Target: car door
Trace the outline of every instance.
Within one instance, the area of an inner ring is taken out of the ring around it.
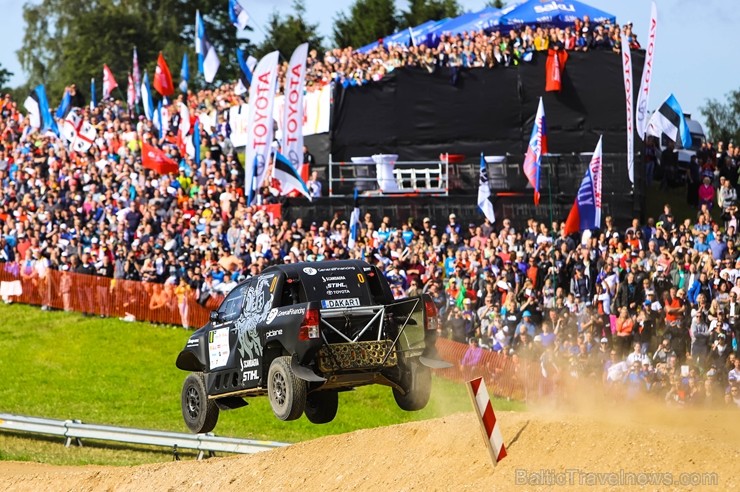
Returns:
[[[232,333],[233,328],[239,317],[248,285],[247,281],[234,288],[226,297],[217,310],[217,318],[212,321],[212,327],[208,334],[208,362],[210,371],[219,371],[234,365],[233,356],[231,356],[236,340]]]
[[[244,295],[244,302],[241,308],[241,312],[233,328],[236,336],[235,358],[236,364],[241,373],[239,379],[244,388],[251,388],[257,386],[263,375],[263,345],[260,332],[275,301],[275,290],[278,278],[276,272],[270,272],[250,279]]]

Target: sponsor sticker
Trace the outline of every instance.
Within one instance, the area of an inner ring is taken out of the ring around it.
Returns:
[[[274,277],[270,285],[269,291],[272,293],[274,292],[278,277],[276,277],[278,276]]]
[[[359,283],[363,284],[364,282],[365,284],[365,278],[363,274],[362,273],[358,273],[357,276]]]
[[[326,283],[330,282],[341,281],[346,281],[346,277],[342,275],[340,276],[327,276],[329,277],[322,276],[322,281]]]
[[[228,361],[229,351],[229,340],[228,336],[229,332],[229,328],[221,328],[210,332],[209,333],[209,361],[210,369],[212,369],[226,365]]]
[[[311,267],[304,267],[303,270],[304,273],[312,276],[317,274],[318,272],[315,268]]]
[[[360,306],[360,302],[359,298],[346,298],[344,299],[327,299],[321,301],[322,308],[340,308],[355,307]]]
[[[266,320],[266,324],[268,324],[268,325],[272,323],[276,317],[278,313],[278,308],[274,308],[272,309],[271,309],[267,316]]]

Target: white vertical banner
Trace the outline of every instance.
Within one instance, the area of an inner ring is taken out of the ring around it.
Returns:
[[[623,75],[625,91],[626,113],[627,149],[627,157],[628,175],[630,180],[634,185],[634,126],[633,93],[633,77],[631,53],[628,40],[623,33],[621,36]]]
[[[654,63],[655,46],[657,26],[657,7],[655,2],[652,2],[651,11],[651,17],[647,42],[645,59],[636,107],[636,127],[639,137],[644,140],[648,121],[647,112],[649,101],[649,95]]]
[[[308,49],[308,43],[303,43],[296,48],[292,54],[285,79],[284,98],[284,109],[281,128],[282,136],[281,148],[282,154],[288,158],[300,175],[303,165],[303,145],[304,99],[306,64]]]
[[[245,192],[246,196],[252,196],[251,190],[258,190],[266,178],[271,150],[274,129],[273,108],[275,98],[278,69],[279,51],[273,51],[262,58],[255,69],[249,91],[249,107],[247,129],[247,137],[245,155]]]

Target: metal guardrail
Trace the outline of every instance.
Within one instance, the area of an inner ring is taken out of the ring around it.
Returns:
[[[0,430],[57,436],[65,438],[65,447],[69,447],[73,442],[77,445],[82,446],[81,438],[134,444],[171,447],[176,456],[177,449],[190,449],[198,451],[198,460],[203,459],[204,455],[214,456],[216,452],[251,454],[289,445],[287,443],[219,437],[212,434],[190,434],[149,430],[82,423],[77,420],[59,420],[0,413]]]

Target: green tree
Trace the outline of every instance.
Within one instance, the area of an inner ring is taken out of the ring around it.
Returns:
[[[499,9],[501,9],[505,7],[505,2],[501,0],[490,0],[487,2],[487,6],[493,7]]]
[[[310,47],[322,51],[322,44],[323,38],[318,33],[318,24],[310,24],[306,22],[306,8],[303,0],[294,0],[292,7],[294,12],[283,18],[274,10],[268,22],[266,37],[257,50],[257,56],[260,57],[271,51],[278,50],[284,58],[289,59],[294,49],[303,42],[308,42]]]
[[[216,81],[232,81],[236,79],[237,69],[234,51],[239,44],[250,52],[255,48],[247,40],[237,38],[236,28],[230,24],[223,0],[43,0],[24,3],[23,12],[25,29],[22,47],[17,53],[22,67],[29,76],[27,86],[44,83],[52,103],[61,96],[64,86],[74,82],[83,88],[88,87],[90,78],[95,77],[100,88],[103,63],[108,64],[122,89],[126,90],[126,73],[132,69],[132,49],[137,46],[140,67],[153,73],[159,51],[163,52],[177,85],[183,53],[189,53],[191,86],[197,87],[205,82],[197,74],[194,50],[194,22],[196,9],[208,15],[203,15],[208,37],[219,53],[221,64]]]
[[[7,92],[9,89],[7,85],[10,81],[14,74],[0,64],[0,92]]]
[[[449,17],[458,17],[461,13],[461,8],[457,0],[409,0],[408,10],[402,12],[400,24],[399,28],[413,27],[421,24],[429,20],[440,20]]]
[[[334,20],[333,36],[335,45],[341,47],[359,47],[395,32],[399,25],[393,0],[356,0],[350,8],[349,15],[341,12]]]
[[[740,90],[736,90],[728,93],[725,97],[723,102],[713,99],[708,99],[704,105],[698,109],[705,118],[707,128],[708,138],[715,142],[724,140],[725,144],[731,141],[736,145],[740,144]]]

